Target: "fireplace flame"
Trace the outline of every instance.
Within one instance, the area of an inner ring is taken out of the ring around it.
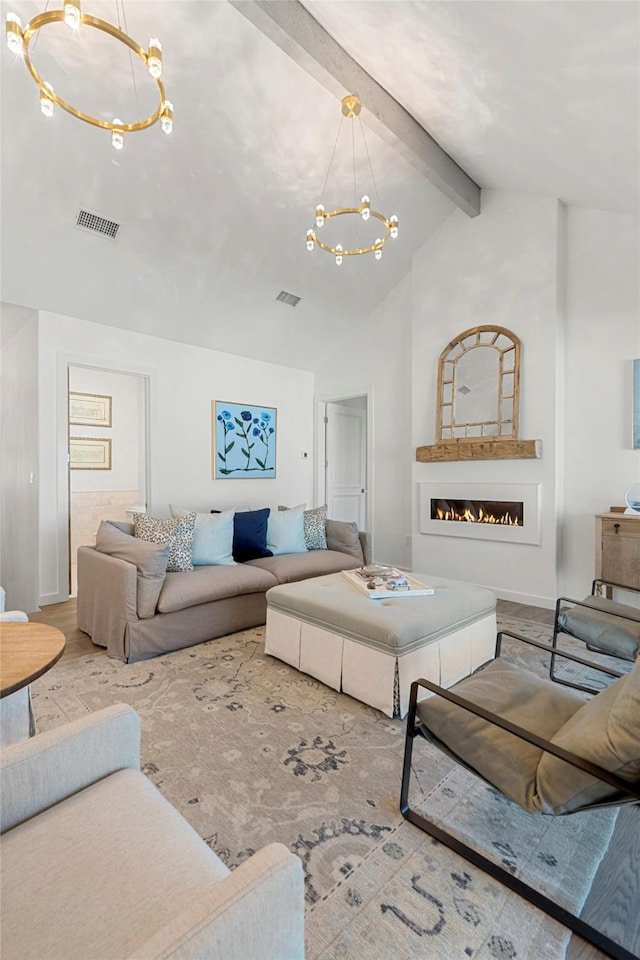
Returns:
[[[487,511],[480,505],[475,512],[466,507],[462,512],[453,509],[445,510],[439,507],[436,509],[436,519],[441,520],[449,520],[461,522],[467,522],[521,526],[519,519],[506,511],[500,515],[495,515],[489,511]]]

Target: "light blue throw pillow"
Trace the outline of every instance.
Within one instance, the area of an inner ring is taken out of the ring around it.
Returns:
[[[271,510],[268,521],[267,534],[267,548],[272,551],[273,555],[307,552],[304,530],[304,505],[292,509],[281,511]]]
[[[236,565],[233,556],[234,510],[228,510],[217,514],[197,513],[196,518],[193,539],[193,557],[192,561],[194,566],[215,565]],[[170,512],[173,517],[182,515],[188,512],[170,504]]]

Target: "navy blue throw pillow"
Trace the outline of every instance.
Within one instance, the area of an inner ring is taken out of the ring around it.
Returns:
[[[253,511],[237,511],[234,517],[233,558],[238,562],[243,562],[254,559],[273,556],[272,551],[267,549],[267,529],[270,507]]]

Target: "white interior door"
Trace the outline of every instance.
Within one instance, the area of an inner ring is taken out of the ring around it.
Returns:
[[[366,398],[356,398],[359,402],[327,402],[325,428],[326,494],[329,519],[355,521],[361,531],[366,529],[367,507],[367,419]]]

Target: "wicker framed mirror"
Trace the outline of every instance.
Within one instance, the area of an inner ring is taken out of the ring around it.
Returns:
[[[438,441],[447,441],[459,439],[518,438],[520,356],[520,339],[509,331],[499,326],[483,325],[465,331],[450,342],[440,356],[438,370],[438,395],[436,435]]]

